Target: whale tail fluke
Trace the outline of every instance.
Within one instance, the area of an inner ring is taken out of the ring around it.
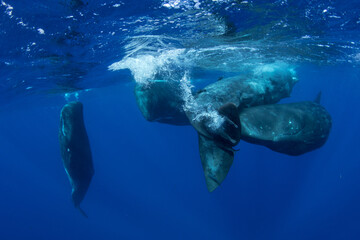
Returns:
[[[89,218],[85,211],[80,208],[82,207],[79,206],[77,207],[76,207],[79,211],[81,214],[82,215],[87,218]]]
[[[86,218],[88,218],[88,216],[83,209],[80,208],[80,206],[78,207],[77,208],[82,215]]]
[[[315,99],[314,100],[315,103],[320,104],[322,93],[323,92],[319,91]]]
[[[199,133],[199,147],[201,160],[205,177],[207,187],[209,192],[213,191],[223,182],[226,177],[233,162],[234,158],[234,152],[232,148],[228,148],[218,145],[215,141],[204,136]]]

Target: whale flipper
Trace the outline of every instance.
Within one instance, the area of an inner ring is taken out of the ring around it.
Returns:
[[[214,191],[223,181],[226,177],[233,162],[234,156],[234,152],[231,148],[227,148],[219,145],[213,140],[206,137],[201,134],[198,134],[199,138],[199,146],[201,161],[203,168],[204,173],[207,187],[209,192]]]
[[[86,217],[87,217],[84,211],[80,208],[80,204],[85,196],[91,181],[94,171],[90,146],[88,136],[85,127],[83,116],[83,105],[79,102],[71,102],[62,107],[60,118],[59,137],[60,149],[64,167],[72,187],[72,200],[75,207]]]

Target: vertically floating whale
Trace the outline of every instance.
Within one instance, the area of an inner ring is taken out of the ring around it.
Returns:
[[[59,138],[61,154],[64,166],[72,187],[72,200],[75,207],[86,217],[87,217],[84,211],[80,208],[80,204],[84,198],[94,174],[94,170],[91,151],[88,136],[85,128],[83,116],[83,106],[81,102],[70,102],[63,107],[61,111],[60,117]]]

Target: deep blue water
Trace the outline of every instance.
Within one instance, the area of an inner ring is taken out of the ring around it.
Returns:
[[[201,1],[90,1],[79,7],[75,1],[8,1],[0,3],[0,190],[0,239],[244,239],[360,239],[360,115],[359,110],[360,92],[360,4],[356,1]],[[175,80],[186,75],[199,88],[221,76],[231,76],[258,65],[282,60],[295,66],[299,80],[290,97],[282,102],[293,102],[314,99],[319,90],[323,91],[322,104],[332,116],[333,126],[327,143],[321,148],[297,157],[280,154],[263,147],[240,141],[233,165],[227,177],[220,187],[210,194],[207,190],[199,155],[197,133],[191,126],[176,126],[146,121],[138,110],[133,93],[134,84],[159,75]],[[71,188],[63,167],[58,140],[59,114],[66,101],[79,99],[84,105],[84,117],[93,155],[95,174],[82,206],[90,218],[85,218],[73,207],[71,200]],[[108,68],[117,62],[117,69]]]

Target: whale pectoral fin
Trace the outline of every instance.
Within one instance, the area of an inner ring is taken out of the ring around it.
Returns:
[[[210,192],[214,191],[224,180],[226,177],[233,162],[234,156],[234,152],[230,147],[229,149],[218,146],[215,141],[204,136],[198,133],[199,139],[199,145],[200,155],[205,177],[206,182],[209,193]]]

